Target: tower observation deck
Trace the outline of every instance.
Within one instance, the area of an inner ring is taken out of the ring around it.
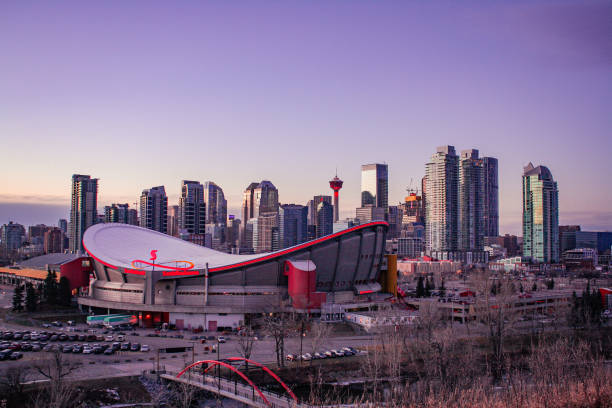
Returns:
[[[343,185],[343,181],[338,178],[337,173],[336,175],[333,179],[329,181],[330,187],[334,192],[334,205],[333,203],[334,211],[334,222],[338,222],[339,218],[339,191],[342,187]]]

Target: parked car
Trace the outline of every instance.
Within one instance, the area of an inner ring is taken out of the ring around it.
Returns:
[[[112,349],[115,351],[120,350],[121,348],[121,343],[117,342],[113,342],[115,343],[112,343],[111,348]]]
[[[125,342],[121,344],[121,351],[129,351],[130,349],[130,344],[129,342]]]
[[[113,348],[108,348],[104,351],[104,355],[113,355],[115,352]]]
[[[113,342],[114,338],[113,335],[108,335],[105,337],[105,341],[108,342]]]
[[[326,357],[325,354],[319,353],[320,352],[316,352],[313,354],[313,358],[316,359],[324,359]]]
[[[83,346],[79,345],[74,345],[73,349],[73,353],[81,353],[83,350]]]
[[[287,354],[286,359],[288,361],[295,361],[297,359],[295,355],[291,354]]]
[[[122,334],[118,335],[116,338],[116,341],[121,342],[125,341],[125,335],[120,335]]]
[[[223,336],[219,336],[217,339],[219,343],[225,343],[226,341],[225,337]]]
[[[83,347],[83,349],[82,353],[85,354],[92,354],[94,351],[92,347],[88,345],[87,345]]]
[[[68,336],[64,334],[60,334],[58,337],[58,340],[61,341],[66,341],[68,340]]]
[[[306,353],[301,356],[301,359],[305,361],[309,361],[312,360],[312,355],[310,353]]]
[[[71,353],[73,348],[72,346],[68,345],[67,345],[62,348],[62,353]]]
[[[52,341],[58,341],[59,337],[57,334],[54,334],[50,336],[49,340]]]
[[[140,351],[140,344],[138,343],[133,343],[131,346],[131,351]]]
[[[323,353],[327,358],[331,358],[336,357],[334,353],[332,351],[328,350]]]
[[[10,356],[14,351],[11,349],[5,349],[1,351],[0,352],[0,360],[5,360],[10,358]]]
[[[20,352],[14,352],[10,354],[9,358],[12,360],[17,360],[23,358],[23,354]]]
[[[150,347],[148,346],[149,345],[143,344],[140,349],[140,351],[144,352],[148,352],[150,351]]]
[[[78,341],[85,341],[87,340],[87,336],[83,334],[79,334],[78,337]]]

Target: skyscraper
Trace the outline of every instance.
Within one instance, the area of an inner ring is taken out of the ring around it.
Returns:
[[[255,217],[254,211],[255,189],[257,188],[259,183],[253,182],[245,189],[243,196],[243,200],[241,212],[242,220],[240,227],[239,247],[247,250],[252,247],[252,224],[248,224],[249,220]]]
[[[499,236],[499,206],[498,167],[498,159],[491,157],[482,157],[483,171],[484,205],[483,206],[483,228],[485,236]]]
[[[191,234],[205,234],[206,216],[206,204],[204,200],[204,188],[202,184],[196,181],[183,180],[181,187],[181,196],[179,199],[179,229]]]
[[[43,246],[45,254],[52,253],[61,253],[64,249],[64,233],[58,228],[52,227],[47,230],[44,235],[44,242]]]
[[[559,261],[559,236],[558,213],[558,189],[550,171],[546,166],[540,166],[535,167],[530,162],[524,169],[522,181],[523,181],[523,255],[537,262],[542,262],[546,263]]]
[[[168,207],[167,226],[167,234],[175,237],[179,237],[179,229],[178,224],[179,216],[179,205],[173,205]]]
[[[446,146],[438,147],[430,162],[426,164],[425,194],[426,198],[426,228],[425,233],[426,249],[428,253],[435,252],[456,251],[458,247],[457,231],[458,227],[458,159],[454,146]]]
[[[227,202],[224,196],[223,190],[213,182],[208,181],[204,183],[204,200],[206,207],[206,224],[213,224],[225,226],[227,222]]]
[[[140,199],[140,227],[151,229],[163,233],[167,233],[167,213],[168,209],[167,202],[167,198],[164,186],[157,186],[150,189],[143,190]]]
[[[383,208],[385,214],[388,214],[388,168],[387,164],[367,164],[361,166],[361,208],[371,204],[375,207]]]
[[[93,179],[88,175],[80,175],[74,174],[72,178],[71,208],[70,219],[70,239],[69,250],[74,253],[83,251],[82,241],[83,235],[86,229],[97,222],[98,215],[97,210],[98,179]]]
[[[253,226],[252,239],[252,248],[255,253],[268,252],[278,249],[279,242],[278,213],[268,212],[250,220]]]
[[[280,248],[285,248],[297,245],[307,240],[307,216],[308,210],[306,206],[291,204],[285,204],[280,206],[279,211],[279,230]]]
[[[270,181],[264,180],[254,189],[253,216],[258,216],[269,213],[278,213],[279,204],[278,195],[278,190]]]
[[[317,206],[317,221],[316,234],[317,238],[318,238],[332,234],[333,230],[333,206],[325,201],[320,201]]]
[[[483,165],[482,161],[478,156],[478,150],[474,149],[462,150],[459,165],[459,203],[458,208],[459,212],[458,241],[458,249],[462,251],[482,251],[484,246],[484,219],[483,214],[484,210]]]
[[[58,222],[58,226],[63,233],[67,235],[68,233],[68,223],[66,219],[59,219]]]
[[[130,224],[130,217],[129,206],[126,202],[125,204],[112,204],[109,206],[105,206],[104,210],[105,212],[105,223],[117,223]]]
[[[5,224],[0,227],[0,242],[3,247],[8,250],[16,250],[21,246],[25,239],[25,228],[20,224],[14,223],[11,221],[7,224]]]

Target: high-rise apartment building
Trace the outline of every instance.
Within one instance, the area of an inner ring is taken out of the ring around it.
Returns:
[[[483,228],[485,236],[499,236],[499,193],[498,170],[498,162],[497,158],[489,157],[483,157],[482,160],[483,185],[484,193],[483,198],[484,202],[483,207]]]
[[[427,253],[454,251],[458,250],[458,184],[459,180],[458,173],[458,165],[459,159],[453,146],[438,147],[430,162],[426,164],[425,194],[426,198],[426,226],[425,233],[426,249]]]
[[[179,199],[179,229],[181,233],[186,232],[193,234],[205,234],[206,216],[206,204],[204,200],[204,188],[202,184],[196,181],[183,180],[181,187],[181,196]]]
[[[470,149],[462,151],[459,163],[458,206],[459,221],[458,232],[458,249],[461,251],[482,251],[484,246],[484,199],[483,176],[483,162],[478,156],[478,150],[474,149]]]
[[[64,234],[61,229],[52,227],[47,230],[44,235],[44,239],[43,248],[45,254],[52,253],[59,253],[63,252],[64,248]]]
[[[66,235],[68,234],[68,223],[66,219],[59,219],[58,222],[58,226],[62,232]]]
[[[6,249],[11,251],[20,248],[23,243],[25,239],[25,228],[20,224],[11,221],[7,224],[5,224],[0,227],[0,244]]]
[[[558,191],[557,184],[554,180],[550,171],[546,166],[540,166],[535,167],[530,162],[524,169],[522,181],[523,181],[523,256],[527,257],[536,262],[549,263],[559,262]]]
[[[167,226],[167,234],[175,237],[179,236],[179,205],[173,205],[168,207]]]
[[[125,203],[126,204],[112,204],[104,208],[105,223],[116,223],[131,224],[131,218],[134,216],[130,214],[129,204]]]
[[[252,249],[252,225],[247,223],[256,216],[254,212],[255,190],[260,183],[252,182],[245,190],[243,194],[243,200],[241,212],[242,217],[242,221],[240,229],[239,247],[245,250]]]
[[[167,221],[168,201],[164,186],[157,186],[150,189],[143,190],[140,199],[140,227],[151,229],[163,233],[167,233]]]
[[[320,201],[317,206],[317,221],[316,234],[317,238],[318,238],[332,234],[333,230],[333,206],[325,201]]]
[[[308,209],[306,206],[293,204],[280,205],[279,212],[279,230],[280,248],[287,248],[305,242],[307,239],[307,217]]]
[[[70,239],[69,250],[74,253],[83,251],[82,241],[83,235],[86,229],[98,221],[97,206],[98,179],[93,179],[88,175],[78,175],[76,174],[72,176],[70,226],[69,233]]]
[[[387,164],[367,164],[361,166],[361,207],[365,207],[369,205],[382,208],[386,215],[388,212],[388,168]]]
[[[227,222],[227,201],[224,196],[223,190],[213,182],[208,181],[204,183],[204,200],[206,207],[206,224],[213,224],[225,226]]]

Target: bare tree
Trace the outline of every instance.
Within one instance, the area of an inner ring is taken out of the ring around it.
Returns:
[[[48,407],[53,408],[59,408],[70,407],[74,403],[73,399],[75,392],[75,388],[65,378],[78,368],[74,361],[68,358],[65,358],[59,350],[56,350],[51,353],[50,358],[43,361],[35,365],[37,372],[49,381],[48,392]]]
[[[173,386],[172,390],[167,398],[171,401],[170,403],[171,407],[176,408],[188,408],[192,407],[197,400],[196,396],[197,390],[195,387],[183,382],[179,382]]]
[[[255,342],[255,335],[250,325],[243,329],[243,332],[238,337],[236,344],[236,350],[240,356],[248,360],[251,356]],[[248,374],[249,368],[248,361],[245,361],[246,370]]]
[[[25,401],[24,387],[24,383],[28,378],[30,374],[29,369],[22,365],[19,365],[8,368],[0,374],[0,406],[5,406],[3,405],[12,406],[23,405]]]
[[[318,322],[313,324],[311,328],[311,349],[313,356],[321,346],[324,340],[328,338],[331,332],[331,328],[332,328],[331,324],[322,322]],[[311,363],[312,365],[312,358]]]
[[[277,363],[280,367],[284,367],[285,338],[287,337],[291,330],[292,322],[291,316],[284,311],[282,311],[275,313],[270,313],[264,317],[264,323],[265,331],[275,340],[275,350]]]

